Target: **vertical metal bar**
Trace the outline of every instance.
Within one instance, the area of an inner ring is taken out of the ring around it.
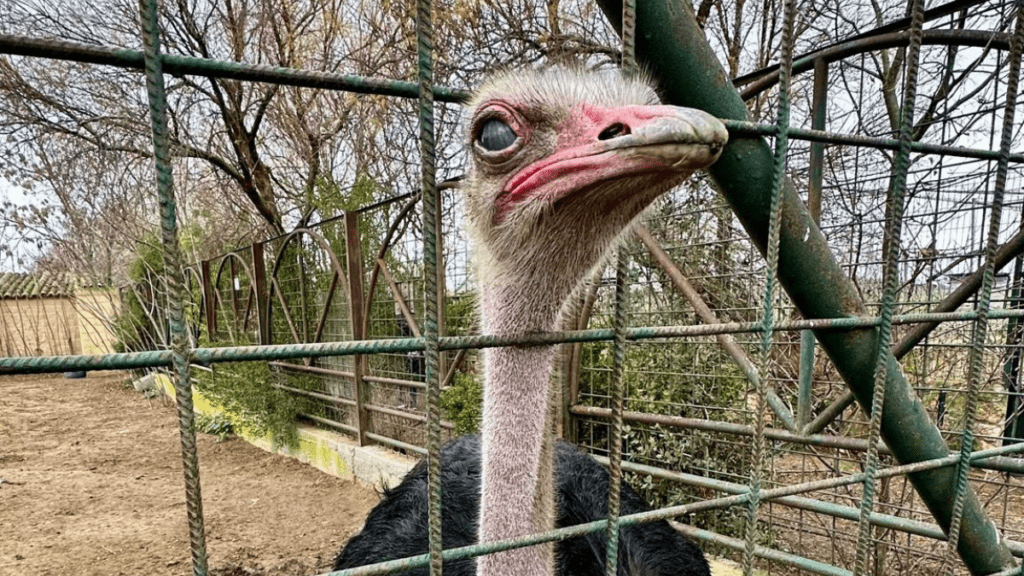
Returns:
[[[167,106],[160,50],[157,0],[140,0],[140,16],[146,73],[146,81],[150,112],[161,222],[161,235],[168,295],[168,311],[174,367],[178,377],[175,383],[175,389],[184,476],[193,571],[194,576],[207,576],[207,560],[192,397],[189,369],[190,346],[184,322],[183,307],[185,295],[176,217],[176,203],[174,195],[166,112]]]
[[[615,576],[618,572],[618,550],[621,474],[621,456],[624,401],[624,367],[627,344],[625,338],[625,332],[627,325],[628,281],[628,256],[626,245],[621,245],[618,250],[616,270],[613,355],[613,367],[609,392],[611,399],[612,414],[608,442],[610,479],[609,484],[606,564],[606,576]]]
[[[610,389],[612,415],[609,434],[609,485],[607,523],[606,576],[615,576],[618,572],[619,531],[623,413],[624,407],[624,366],[626,354],[625,330],[627,326],[628,274],[629,258],[626,245],[622,244],[618,249],[616,260],[615,302],[613,326],[614,330],[613,353],[613,366]],[[636,17],[636,0],[624,0],[622,14],[622,74],[627,77],[635,77],[639,71],[635,56]]]
[[[237,274],[237,264],[235,259],[231,258],[229,261],[230,280],[229,287],[232,305],[231,330],[234,330],[238,328],[239,305],[237,296],[239,287],[235,285],[238,283]]]
[[[1008,321],[1006,335],[1006,347],[1009,352],[1003,366],[1003,382],[1007,395],[1003,434],[1003,445],[1014,444],[1024,437],[1024,396],[1021,384],[1022,351],[1021,346],[1024,333],[1024,323],[1015,318]],[[1015,262],[1007,307],[1011,309],[1024,309],[1024,257],[1018,257]]]
[[[211,343],[216,341],[217,331],[216,302],[212,282],[210,260],[205,260],[200,263],[202,284],[204,303],[204,310],[207,328],[207,336]]]
[[[297,259],[300,304],[300,314],[297,315],[301,324],[301,330],[302,342],[309,342],[308,317],[305,270],[304,262],[303,235],[299,235],[295,239],[294,245],[297,245],[296,261]],[[307,366],[309,363],[309,359],[307,359]]]
[[[568,414],[565,423],[565,429],[566,439],[573,443],[579,443],[579,432],[577,420],[569,409],[578,403],[580,388],[580,380],[582,368],[582,343],[571,344],[571,348],[567,381],[568,392],[566,401]],[[588,324],[595,304],[600,283],[600,278],[591,278],[590,283],[576,322],[576,329],[586,329]]]
[[[668,102],[703,109],[721,118],[746,119],[749,111],[731,84],[698,25],[691,4],[670,0],[647,0],[639,6],[637,19],[640,29],[656,28],[660,33],[637,37],[638,56]],[[786,183],[783,189],[779,279],[804,318],[821,319],[865,315],[865,308],[853,283],[835,260],[823,235],[815,225],[791,183]],[[762,253],[766,250],[770,204],[767,194],[773,158],[763,137],[733,137],[718,161],[707,170]],[[893,356],[885,350],[886,363],[885,408],[881,433],[901,464],[948,456],[948,447]],[[877,333],[874,329],[816,332],[816,337],[862,406],[869,403],[873,387],[872,370],[878,354]],[[968,492],[959,550],[972,574],[987,574],[1014,565],[1011,557],[973,491]],[[909,477],[924,502],[941,526],[948,526],[951,515],[953,471],[947,468],[915,473]],[[621,27],[621,1],[597,0],[608,19],[617,29]]]
[[[811,406],[813,399],[813,376],[815,361],[815,340],[813,331],[804,329],[801,333],[801,343],[799,361],[799,374],[796,419],[798,430],[803,430],[811,417]]]
[[[349,301],[349,318],[353,340],[365,340],[363,315],[364,307],[364,277],[358,212],[347,212],[344,219],[345,231],[346,261]],[[367,358],[364,354],[353,355],[353,389],[356,406],[356,420],[359,446],[366,446],[369,442],[365,434],[369,431],[369,413],[365,407],[366,399],[364,378]]]
[[[254,286],[253,286],[256,303],[258,331],[259,344],[266,345],[271,344],[269,325],[269,294],[267,288],[265,253],[263,243],[258,242],[251,245],[252,270]]]
[[[801,335],[799,382],[796,419],[798,428],[803,429],[810,420],[815,356],[815,339],[812,331],[806,329]],[[808,190],[808,209],[815,224],[820,225],[822,202],[824,143],[814,141],[810,147],[809,167],[810,171]],[[828,74],[828,63],[822,58],[815,60],[812,108],[812,129],[825,130],[826,122]]]
[[[1018,2],[1014,34],[1011,41],[1009,66],[998,161],[985,252],[985,264],[981,289],[976,307],[977,315],[973,328],[971,347],[969,352],[968,381],[964,410],[964,429],[961,437],[960,456],[956,469],[956,490],[948,537],[947,558],[956,552],[968,486],[970,465],[965,456],[971,453],[974,443],[974,433],[973,429],[981,387],[984,348],[988,326],[988,319],[996,265],[995,261],[1008,169],[1010,148],[1012,144],[1015,112],[1024,35],[1024,14]],[[953,574],[954,569],[951,562],[946,564],[949,576]]]
[[[744,529],[743,576],[751,576],[754,572],[755,549],[759,538],[758,515],[767,449],[765,434],[768,381],[771,375],[771,353],[775,305],[781,235],[783,186],[786,180],[785,174],[790,114],[790,99],[789,95],[792,71],[795,36],[796,0],[787,0],[784,6],[781,46],[778,117],[773,160],[771,183],[769,188],[768,235],[765,253],[766,257],[765,285],[762,322],[760,372],[756,387],[755,435],[751,455],[751,468],[749,476],[749,488],[750,498]]]
[[[443,207],[443,190],[438,187],[437,202],[437,208],[435,212],[435,217],[437,234],[436,239],[437,243],[436,250],[438,259],[437,268],[437,303],[438,309],[437,314],[438,334],[439,338],[447,335],[446,326],[446,314],[447,294],[445,273],[444,238],[442,221]],[[438,369],[438,374],[446,374],[448,365],[448,353],[439,350]]]
[[[809,166],[810,171],[808,198],[808,209],[815,223],[820,224],[822,204],[824,149],[824,142],[812,142],[810,148]],[[812,108],[812,129],[825,130],[827,119],[828,62],[820,58],[814,62],[814,78]]]
[[[418,112],[421,161],[421,192],[423,213],[425,304],[423,330],[425,343],[425,380],[427,385],[428,439],[428,526],[430,565],[430,576],[442,576],[442,499],[440,475],[441,469],[440,383],[439,378],[437,282],[438,270],[437,238],[439,234],[437,217],[440,201],[435,174],[435,130],[434,125],[432,0],[418,0],[416,16],[419,105]]]
[[[892,333],[892,320],[895,313],[896,298],[899,287],[898,266],[901,243],[902,222],[905,205],[906,183],[910,162],[910,144],[912,140],[913,116],[916,97],[918,68],[923,26],[924,0],[912,0],[910,40],[906,58],[905,87],[900,111],[899,136],[900,147],[893,160],[893,173],[890,183],[883,246],[887,247],[883,276],[883,288],[872,391],[869,413],[870,418],[867,453],[865,457],[865,478],[860,509],[856,558],[854,574],[867,574],[871,540],[871,526],[869,520],[875,505],[875,476],[878,466],[877,444],[881,435],[882,417],[885,409],[887,356],[890,352]]]

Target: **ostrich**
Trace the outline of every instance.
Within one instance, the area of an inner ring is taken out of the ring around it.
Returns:
[[[397,487],[384,490],[381,502],[370,511],[363,530],[348,541],[334,562],[334,571],[428,553],[427,464],[424,458],[411,470]],[[700,549],[692,542],[683,537],[665,520],[620,528],[618,576],[710,576],[710,569]],[[444,496],[442,519],[443,542],[446,549],[476,544],[477,540],[481,469],[480,439],[478,435],[466,435],[451,441],[442,448],[442,489]],[[559,440],[555,445],[556,506],[558,527],[577,525],[606,517],[610,475],[601,464],[571,444]],[[560,576],[604,576],[607,540],[604,530],[560,541],[556,545],[556,573]],[[629,514],[648,510],[647,504],[624,482],[620,492],[621,514]],[[444,576],[475,576],[475,567],[473,559],[463,558],[444,562]],[[428,576],[428,567],[423,567],[404,573],[412,576]]]
[[[655,104],[658,98],[646,82],[617,75],[562,70],[501,72],[484,83],[469,104],[467,148],[471,161],[464,184],[469,231],[474,244],[474,267],[480,290],[479,299],[483,333],[514,336],[555,330],[566,302],[592,270],[603,263],[635,218],[658,197],[717,159],[728,137],[721,122],[702,111]],[[565,521],[574,516],[584,521],[603,516],[604,512],[569,512],[556,508],[553,472],[555,444],[551,430],[555,391],[550,385],[554,346],[510,346],[485,351],[485,380],[482,422],[478,528],[465,520],[444,529],[460,532],[450,540],[445,533],[445,547],[517,537],[554,528],[556,516]],[[555,545],[548,543],[482,556],[476,560],[479,576],[545,576],[555,573]],[[474,461],[465,445],[456,443],[442,459],[445,506],[462,508],[466,519],[476,518]],[[671,564],[660,570],[636,566],[637,573],[678,573],[686,567]],[[405,531],[412,516],[392,519],[394,532]],[[558,461],[595,462],[587,457],[566,458],[560,448]],[[558,471],[559,487],[562,492],[570,476]],[[701,569],[682,573],[707,574],[705,563]],[[607,496],[607,479],[598,493]],[[420,497],[425,518],[425,488]],[[599,490],[589,485],[583,492]],[[452,482],[452,474],[464,476]]]

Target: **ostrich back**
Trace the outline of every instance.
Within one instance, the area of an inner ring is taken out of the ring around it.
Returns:
[[[381,502],[371,510],[363,530],[349,541],[336,559],[334,569],[338,570],[428,553],[427,475],[426,460],[421,460],[407,475],[399,486],[384,491]],[[620,528],[618,576],[710,576],[709,567],[700,549],[692,542],[683,537],[664,520]],[[442,448],[442,485],[443,495],[442,538],[446,549],[470,545],[477,542],[481,462],[480,438],[474,434],[453,440]],[[557,442],[555,456],[555,473],[557,485],[557,527],[576,525],[607,517],[608,471],[592,458],[567,442]],[[557,542],[556,556],[558,576],[599,576],[605,573],[606,534],[602,531]],[[626,483],[621,486],[621,515],[641,512],[650,509]],[[444,563],[444,576],[475,576],[473,559],[461,559]],[[424,567],[404,573],[418,576],[427,576],[428,569]]]

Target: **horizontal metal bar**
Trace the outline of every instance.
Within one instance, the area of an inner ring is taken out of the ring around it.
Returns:
[[[343,430],[354,435],[358,435],[358,429],[355,427],[329,419],[314,415],[305,413],[299,413],[300,416],[331,427]]]
[[[168,54],[161,54],[164,72],[173,75],[195,75],[209,77],[272,83],[276,84],[409,98],[418,98],[418,83],[273,66],[248,64]],[[140,70],[144,70],[144,59],[141,51],[85,44],[67,41],[6,34],[0,34],[0,53],[97,64]],[[456,103],[467,101],[469,92],[434,85],[433,89],[435,100]]]
[[[622,420],[689,429],[695,429],[744,436],[755,436],[754,427],[735,423],[631,411],[624,411]],[[802,435],[775,428],[765,428],[765,437],[771,440],[849,450],[866,450],[866,442],[860,439],[827,435]],[[570,412],[576,415],[610,419],[613,412],[609,409],[580,405],[570,407]],[[887,448],[880,445],[878,450],[887,452]]]
[[[755,545],[754,552],[755,557],[767,559],[782,564],[793,566],[806,571],[827,576],[854,576],[852,571],[803,557],[758,545]],[[706,530],[683,524],[675,524],[675,528],[687,536],[696,539],[713,543],[741,551],[745,549],[745,541]]]
[[[835,133],[819,130],[795,128],[787,128],[787,133],[790,138],[830,144],[852,145],[879,149],[892,150],[898,149],[900,144],[898,139],[874,137]],[[987,150],[953,146],[912,142],[910,145],[912,152],[936,154],[959,157],[989,160],[999,160],[999,150]],[[752,122],[724,119],[722,121],[730,132],[730,136],[743,135],[773,136],[778,133],[779,126],[772,124],[760,124]],[[1010,161],[1017,163],[1024,162],[1024,154],[1010,154]]]
[[[418,98],[418,85],[411,82],[272,66],[248,64],[169,54],[163,54],[162,58],[165,72],[180,75],[184,74],[260,82],[408,98]],[[124,68],[142,70],[145,65],[141,51],[0,33],[0,53],[108,65]],[[846,144],[894,150],[899,147],[898,140],[863,136],[835,134],[816,130],[789,128],[788,133],[791,138],[838,144]],[[912,143],[912,151],[981,159],[998,159],[998,151],[918,143]],[[774,135],[778,126],[731,120],[722,120],[733,134]],[[434,86],[435,98],[441,102],[464,103],[470,96],[468,91]],[[1010,162],[1024,162],[1024,154],[1011,154]],[[978,38],[970,37],[977,43]]]
[[[628,462],[623,462],[622,466],[624,470],[656,477],[702,488],[716,490],[732,494],[745,494],[749,489],[747,485],[712,479],[702,476],[667,470],[661,468]],[[826,515],[848,520],[857,521],[859,517],[859,509],[801,496],[792,495],[775,498],[773,502],[793,508]],[[936,525],[900,517],[873,512],[870,517],[870,522],[876,526],[894,529],[913,534],[940,540],[947,538],[941,529]],[[607,459],[602,457],[594,457],[600,462],[607,465]]]
[[[686,429],[695,429],[750,437],[755,435],[753,427],[735,423],[632,411],[625,411],[622,418],[627,421],[661,425]],[[867,451],[867,441],[859,438],[817,434],[800,434],[774,428],[766,428],[765,433],[766,438],[777,441],[855,451]],[[980,458],[971,462],[972,467],[1020,474],[1024,474],[1024,459],[994,456],[987,458]],[[576,405],[569,409],[572,414],[603,419],[611,419],[611,410],[592,406]],[[880,454],[891,455],[891,451],[883,444],[879,444],[878,449]]]
[[[368,432],[365,435],[367,438],[379,443],[396,448],[398,448],[423,456],[427,456],[427,450],[424,448],[374,433]]]
[[[607,520],[603,519],[568,527],[527,535],[517,538],[501,540],[446,550],[443,555],[445,560],[449,560],[472,557],[537,544],[565,539],[607,529]],[[429,557],[426,553],[418,556],[328,573],[323,576],[366,576],[389,573],[399,570],[407,570],[426,565]],[[682,516],[704,504],[698,503],[654,510],[622,516],[618,521],[621,527]],[[904,469],[910,468],[917,470],[927,467],[947,466],[955,462],[959,455],[953,455],[940,461],[931,461],[886,469],[890,471],[899,469],[902,474]],[[1005,447],[972,453],[972,457],[983,455],[988,456],[1010,452]],[[762,492],[763,497],[778,497],[779,489]],[[422,448],[405,444],[401,447],[419,453],[425,453]],[[404,444],[390,439],[385,440],[394,445]],[[367,436],[374,440],[383,439],[377,435]],[[1024,449],[1024,443],[1014,448]],[[705,478],[711,482],[720,482]]]
[[[623,461],[622,469],[676,481],[695,486],[725,492],[734,496],[713,499],[662,509],[680,516],[705,510],[744,505],[748,500],[749,487],[745,485]],[[853,508],[797,496],[799,494],[863,482],[864,473],[785,486],[759,492],[761,500],[771,500],[793,507],[855,521],[859,518],[860,510]],[[870,518],[872,524],[941,540],[946,536],[938,526],[894,516],[873,512]],[[876,478],[889,477],[954,465],[959,458],[959,453],[944,458],[885,468],[877,474]],[[1009,447],[1003,447],[973,452],[971,457],[972,461],[1024,450],[1024,443]],[[1004,541],[1005,546],[1015,555],[1024,557],[1024,543]],[[599,456],[592,456],[606,467],[609,459]]]
[[[340,378],[354,379],[354,374],[351,372],[313,366],[298,365],[285,362],[272,361],[267,363],[272,367],[275,367],[302,372],[321,375],[332,376]]]
[[[364,403],[364,408],[370,411],[389,415],[410,420],[421,422],[428,422],[428,417],[424,414],[411,413],[387,407]],[[450,429],[454,429],[454,424],[449,421],[442,420],[441,423],[442,428]]]
[[[353,406],[357,403],[353,400],[337,396],[324,394],[292,387],[280,384],[273,384],[273,387],[300,395],[324,401],[331,403],[349,406]]]
[[[402,338],[339,342],[207,348],[193,349],[192,362],[202,364],[263,360],[419,351],[424,349],[423,338]],[[169,366],[172,358],[170,351],[146,351],[114,354],[23,357],[0,358],[0,375]],[[563,343],[609,341],[614,337],[611,329],[592,329],[511,336],[484,335],[441,337],[439,341],[441,350],[511,346],[552,345]],[[705,336],[726,333],[757,333],[763,329],[761,322],[629,328],[626,334],[628,340],[637,341]],[[840,331],[877,326],[880,320],[872,315],[840,318],[791,320],[774,323],[773,332],[810,329],[821,331]],[[893,325],[913,324],[927,322],[954,322],[974,320],[978,313],[972,310],[960,312],[907,314],[895,316]],[[1024,309],[1000,309],[989,312],[989,319],[1024,318]]]
[[[363,379],[368,382],[383,384],[389,384],[411,388],[424,389],[426,388],[426,383],[421,382],[377,376],[366,375]]]

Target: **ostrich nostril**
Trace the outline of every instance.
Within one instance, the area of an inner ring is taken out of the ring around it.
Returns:
[[[630,134],[629,127],[621,123],[615,123],[606,128],[599,134],[598,139],[601,140],[608,140],[620,136]]]

